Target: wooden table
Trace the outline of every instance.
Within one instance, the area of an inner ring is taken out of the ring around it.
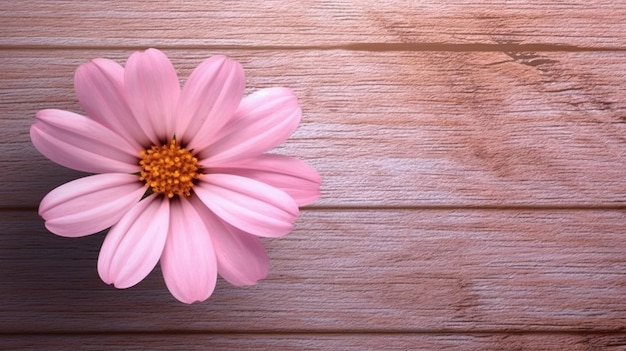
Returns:
[[[625,350],[626,344],[626,4],[623,0],[569,1],[486,0],[420,1],[313,0],[221,1],[99,1],[6,1],[0,14],[0,208],[0,348],[10,350],[421,350]],[[158,268],[137,287],[119,291],[100,282],[95,265],[104,234],[71,240],[47,233],[36,211],[41,196],[58,185],[83,175],[48,162],[30,143],[28,132],[36,111],[49,107],[81,112],[73,90],[73,74],[78,65],[100,56],[123,62],[132,51],[156,46],[166,52],[183,78],[203,59],[219,52],[240,61],[246,70],[248,91],[271,86],[293,87],[304,110],[302,123],[292,138],[275,152],[301,157],[320,171],[324,180],[321,200],[303,210],[295,231],[283,239],[265,240],[271,262],[269,277],[252,288],[235,288],[221,280],[209,301],[189,306],[176,302],[166,289]]]

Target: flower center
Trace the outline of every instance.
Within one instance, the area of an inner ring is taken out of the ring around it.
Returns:
[[[166,195],[169,199],[175,196],[190,196],[190,192],[194,184],[194,180],[199,178],[201,174],[198,167],[198,159],[188,150],[179,146],[173,138],[169,143],[161,146],[154,145],[149,149],[140,151],[139,155],[141,159],[139,163],[141,167],[140,180],[144,181],[152,190],[155,193]]]

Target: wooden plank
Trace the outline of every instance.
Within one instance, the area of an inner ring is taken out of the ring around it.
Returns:
[[[188,306],[177,302],[168,294],[158,269],[137,286],[121,292],[100,282],[96,272],[96,261],[103,234],[77,239],[60,238],[46,232],[36,214],[28,211],[4,212],[0,228],[0,301],[0,332],[9,333],[192,332],[278,332],[322,333],[348,331],[387,333],[391,332],[456,334],[461,333],[600,332],[623,331],[626,324],[626,243],[623,239],[624,210],[474,210],[310,210],[303,213],[295,232],[280,240],[266,240],[271,266],[269,277],[254,287],[235,288],[220,280],[213,296],[205,303]]]
[[[347,351],[388,350],[460,350],[467,351],[478,350],[482,351],[497,350],[561,350],[576,351],[599,350],[622,350],[626,345],[626,334],[604,335],[585,334],[575,335],[548,334],[544,335],[531,334],[521,335],[475,334],[462,335],[436,334],[432,335],[414,334],[291,334],[285,335],[249,334],[171,335],[158,333],[158,335],[129,334],[123,335],[56,335],[0,336],[0,344],[5,350],[26,351],[48,349],[57,351],[70,350],[147,350],[215,350],[255,350],[290,351],[294,350],[311,351],[343,350]]]
[[[242,62],[246,70],[249,90],[272,86],[290,86],[296,91],[304,110],[303,122],[292,138],[278,152],[295,155],[315,166],[324,177],[323,195],[317,206],[621,206],[626,202],[626,179],[623,166],[626,161],[626,78],[626,52],[531,52],[514,53],[492,52],[396,52],[228,50],[227,54]],[[37,109],[60,108],[80,112],[72,87],[73,72],[79,64],[91,58],[103,56],[123,61],[130,52],[113,50],[74,50],[66,51],[12,50],[1,52],[0,65],[4,68],[0,80],[0,153],[4,168],[0,176],[0,207],[35,207],[43,195],[54,187],[80,175],[53,164],[42,157],[30,144],[28,130]],[[202,50],[168,50],[182,78],[186,76],[201,60],[215,52]]]
[[[49,1],[8,1],[0,15],[0,46],[20,47],[27,46],[48,47],[67,46],[82,47],[159,46],[163,47],[234,46],[295,46],[385,43],[398,44],[530,44],[563,45],[603,48],[626,47],[626,3],[621,1],[601,0],[578,2],[529,2],[524,0],[450,1],[419,1],[403,0],[376,2],[365,0],[343,0],[302,1],[295,5],[289,0],[230,2],[226,4],[218,0],[174,2],[162,0],[124,1],[94,1],[76,6],[75,1],[67,0]]]

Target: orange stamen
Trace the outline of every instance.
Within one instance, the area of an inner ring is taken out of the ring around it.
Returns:
[[[140,180],[144,181],[152,190],[155,193],[162,194],[170,198],[176,196],[189,196],[195,180],[199,178],[201,174],[198,167],[198,159],[188,150],[179,146],[173,138],[168,145],[157,146],[153,145],[150,149],[140,151],[139,155],[141,159],[139,163],[141,167]]]

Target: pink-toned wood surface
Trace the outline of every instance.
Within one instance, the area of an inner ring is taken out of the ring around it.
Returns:
[[[626,5],[620,1],[355,1],[98,1],[7,1],[0,13],[0,231],[0,350],[146,350],[387,350],[620,350],[626,347]],[[241,61],[246,71],[248,91],[280,84],[294,89],[304,110],[302,123],[292,138],[275,152],[298,156],[316,167],[323,176],[322,199],[303,210],[295,231],[283,239],[265,240],[271,262],[269,277],[252,288],[234,288],[221,279],[213,296],[206,302],[189,306],[176,302],[166,290],[158,268],[137,287],[119,291],[99,281],[95,263],[104,234],[71,240],[47,232],[35,210],[45,192],[82,174],[62,168],[45,159],[31,146],[27,131],[38,109],[57,108],[80,112],[71,82],[76,66],[98,56],[123,62],[131,52],[153,46],[166,51],[183,79],[204,58],[220,52]]]

